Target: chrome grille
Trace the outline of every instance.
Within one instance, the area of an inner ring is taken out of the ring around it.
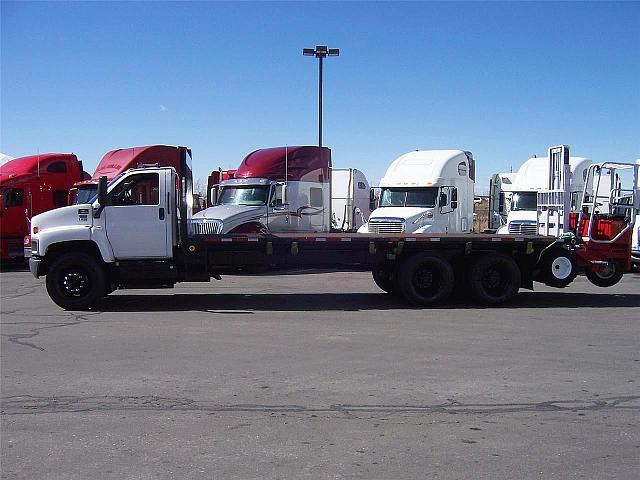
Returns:
[[[510,222],[508,229],[510,234],[515,234],[534,235],[538,234],[537,223],[533,222]]]
[[[191,235],[202,235],[221,234],[223,229],[223,220],[212,220],[206,219],[204,220],[192,220],[191,225]]]
[[[378,218],[369,220],[368,225],[368,233],[401,233],[405,231],[405,221],[402,219],[394,219]]]

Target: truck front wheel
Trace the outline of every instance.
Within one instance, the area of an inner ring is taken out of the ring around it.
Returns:
[[[590,282],[599,287],[609,287],[618,283],[623,278],[623,270],[618,262],[610,261],[602,270],[598,271],[586,270],[585,274]]]
[[[56,304],[66,310],[85,310],[89,308],[100,298],[107,294],[105,272],[99,263],[87,253],[77,252],[63,254],[52,262],[46,276],[46,286],[48,294]]]
[[[488,305],[497,305],[508,301],[516,295],[519,289],[521,282],[521,273],[517,264],[512,258],[505,255],[497,254],[491,254],[481,257],[476,260],[471,269],[470,282],[470,288],[472,297],[479,302]]]
[[[411,256],[401,264],[397,273],[396,282],[399,290],[408,301],[415,305],[428,305],[440,302],[450,295],[454,286],[454,271],[447,260],[435,254],[424,253]]]

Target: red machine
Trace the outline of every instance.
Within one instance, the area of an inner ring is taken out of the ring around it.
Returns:
[[[101,176],[106,176],[109,181],[121,173],[131,168],[136,168],[144,166],[172,166],[180,173],[180,159],[176,154],[176,148],[163,145],[154,145],[112,150],[106,153],[99,163],[93,175],[88,180],[75,183],[69,191],[67,201],[68,205],[87,203],[88,200],[97,194],[98,181]]]
[[[66,205],[68,189],[75,183],[89,177],[83,170],[82,163],[74,154],[49,153],[13,159],[0,167],[0,260],[19,259],[23,257],[23,239],[29,232],[29,220],[37,214]]]
[[[207,187],[207,196],[205,206],[205,208],[211,207],[217,203],[217,199],[219,191],[219,186],[222,181],[231,179],[235,178],[236,169],[232,169],[226,170],[219,169],[211,172],[208,178]]]

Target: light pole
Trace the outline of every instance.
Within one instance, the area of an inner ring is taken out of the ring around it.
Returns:
[[[322,99],[323,89],[323,59],[328,56],[339,56],[339,48],[329,48],[325,45],[318,45],[314,48],[303,48],[303,56],[315,56],[319,61],[319,81],[318,122],[319,135],[318,138],[318,145],[322,147],[322,109],[323,103]]]

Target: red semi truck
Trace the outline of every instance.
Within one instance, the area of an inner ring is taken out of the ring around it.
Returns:
[[[67,203],[69,205],[85,203],[97,194],[99,177],[106,176],[109,181],[127,170],[144,166],[164,166],[173,167],[180,172],[180,158],[176,154],[176,148],[163,145],[152,145],[117,149],[107,152],[99,163],[90,179],[75,183],[69,191]]]
[[[90,309],[100,298],[119,288],[173,287],[177,282],[220,280],[220,275],[305,268],[332,268],[347,271],[372,270],[374,282],[382,289],[401,296],[414,305],[428,305],[445,300],[456,289],[469,293],[473,300],[490,305],[501,304],[513,298],[520,288],[533,289],[534,280],[558,287],[567,286],[577,273],[586,273],[592,282],[602,287],[614,285],[629,268],[630,228],[640,204],[637,194],[638,166],[625,164],[593,164],[590,175],[600,175],[604,170],[633,169],[634,177],[633,201],[615,204],[629,214],[630,218],[614,213],[597,212],[595,199],[583,197],[583,210],[573,221],[574,234],[560,238],[538,235],[371,233],[363,234],[345,233],[225,234],[200,233],[194,228],[189,199],[192,194],[191,151],[184,147],[174,147],[182,162],[181,173],[170,167],[131,169],[108,184],[105,176],[100,178],[97,195],[92,203],[65,207],[34,217],[32,224],[30,269],[35,277],[46,276],[46,288],[53,301],[64,309]]]
[[[29,232],[29,222],[32,217],[43,212],[66,205],[68,189],[75,183],[89,177],[76,155],[68,153],[47,153],[36,155],[16,158],[0,166],[0,260],[5,261],[12,259],[20,260],[23,256],[23,239]]]

